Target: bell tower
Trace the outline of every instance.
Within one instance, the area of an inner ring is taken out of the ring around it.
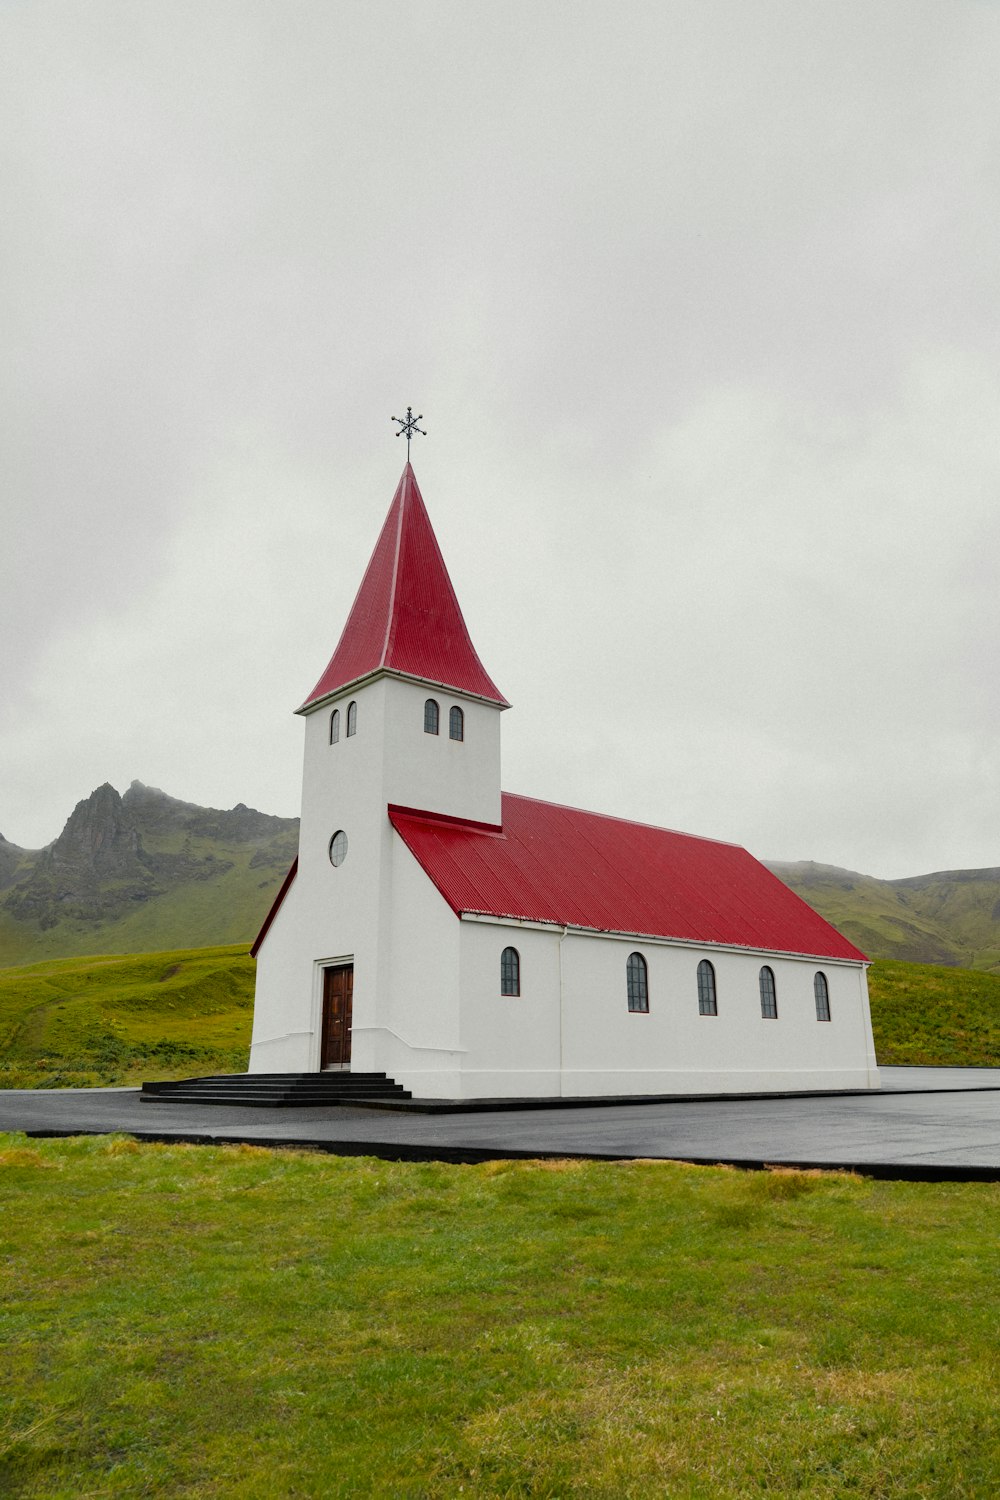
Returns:
[[[481,822],[500,821],[499,715],[508,705],[487,673],[474,648],[411,466],[407,463],[337,647],[322,675],[298,711],[307,721],[302,820],[326,803],[326,790],[342,781],[342,765],[357,751],[364,762],[366,784],[377,764],[380,769],[379,796],[383,804],[396,803]]]
[[[378,1063],[366,1054],[364,1038],[375,1033],[392,1004],[391,927],[394,833],[387,814],[392,804],[495,827],[501,823],[500,714],[508,706],[475,651],[411,466],[408,460],[334,654],[298,712],[306,720],[299,853],[295,876],[258,945],[258,980],[251,1071],[314,1070],[322,1066],[324,970],[349,966],[353,976],[351,1067],[362,1071]]]

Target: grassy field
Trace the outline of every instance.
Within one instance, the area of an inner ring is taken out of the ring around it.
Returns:
[[[877,1060],[883,1065],[1000,1066],[1000,974],[890,961],[876,961],[868,975]]]
[[[163,1078],[246,1070],[253,1001],[254,966],[242,944],[232,947],[81,959],[61,959],[0,970],[0,1087],[51,1087],[133,1083],[152,1076]],[[881,960],[873,965],[869,978],[877,1056],[883,1064],[1000,1065],[1000,975]]]
[[[117,957],[71,958],[0,970],[0,1088],[61,1087],[139,1082],[144,1077],[179,1077],[202,1073],[246,1070],[252,1017],[254,966],[243,944],[229,948],[195,949]]]
[[[400,1164],[240,1147],[143,1146],[122,1137],[39,1142],[0,1136],[0,1260],[5,1310],[0,1329],[0,1493],[14,1497],[393,1497],[675,1497],[679,1500],[743,1500],[776,1495],[984,1500],[1000,1491],[996,1301],[1000,1192],[995,1185],[883,1183],[838,1174],[746,1173],[665,1163],[494,1163],[470,1167]]]

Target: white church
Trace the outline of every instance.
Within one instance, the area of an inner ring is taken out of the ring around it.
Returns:
[[[501,791],[501,717],[509,706],[475,652],[409,460],[333,657],[301,707],[305,744],[299,853],[254,944],[257,978],[250,1073],[287,1074],[335,1069],[386,1075],[418,1098],[455,1100],[873,1089],[879,1085],[871,1028],[864,955],[744,850],[736,846]]]

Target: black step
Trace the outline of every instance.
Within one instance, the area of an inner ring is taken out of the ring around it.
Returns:
[[[333,1106],[358,1102],[368,1099],[409,1099],[412,1095],[384,1073],[357,1073],[338,1071],[319,1073],[213,1075],[186,1079],[144,1082],[140,1094],[141,1101],[269,1107],[286,1107]]]

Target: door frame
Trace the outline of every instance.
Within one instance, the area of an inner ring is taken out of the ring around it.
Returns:
[[[322,1058],[323,1054],[324,998],[325,972],[329,969],[355,967],[355,954],[345,954],[314,960],[313,993],[313,1026],[314,1044],[313,1048],[314,1060],[313,1071],[319,1072],[323,1071]],[[346,1072],[351,1067],[349,1063],[342,1066]]]

